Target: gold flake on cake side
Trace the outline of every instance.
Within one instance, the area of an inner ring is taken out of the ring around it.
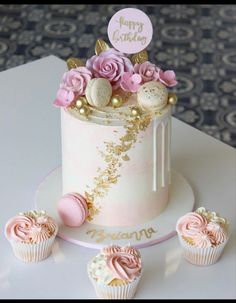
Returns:
[[[124,127],[125,131],[125,135],[119,138],[120,143],[118,144],[111,142],[104,142],[105,146],[105,152],[99,151],[102,157],[107,164],[105,169],[98,168],[98,175],[94,177],[93,184],[94,184],[91,189],[88,185],[85,194],[88,204],[89,214],[88,221],[92,221],[95,215],[99,214],[99,200],[107,195],[109,190],[111,186],[116,184],[121,176],[118,171],[121,166],[123,161],[129,161],[130,158],[127,153],[137,141],[138,135],[141,131],[145,131],[149,125],[151,121],[151,115],[142,115],[133,117],[131,114],[126,119]]]

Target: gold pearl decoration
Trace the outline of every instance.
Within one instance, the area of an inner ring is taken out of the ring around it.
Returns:
[[[75,103],[75,106],[79,109],[85,105],[89,105],[88,104],[86,97],[82,96],[78,98]]]
[[[175,93],[169,93],[168,96],[168,103],[172,105],[175,105],[176,104],[178,99]]]
[[[123,98],[119,95],[115,95],[111,97],[111,103],[113,107],[113,108],[117,108],[121,106],[123,103]]]
[[[87,105],[83,105],[79,110],[79,113],[83,116],[87,117],[89,115],[90,111],[89,107]]]
[[[76,106],[78,109],[82,108],[83,104],[83,101],[80,99],[79,98],[76,102]]]
[[[87,118],[87,117],[90,113],[90,109],[88,105],[88,103],[86,97],[82,96],[78,98],[75,102],[75,106],[76,108],[79,112],[79,114]]]
[[[132,107],[131,110],[131,116],[138,118],[140,118],[140,111],[138,107]]]

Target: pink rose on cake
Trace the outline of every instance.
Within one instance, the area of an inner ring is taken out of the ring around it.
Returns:
[[[154,81],[159,81],[163,83],[165,85],[169,87],[175,86],[177,83],[175,76],[175,74],[173,70],[162,71],[161,69],[154,64],[153,64],[148,61],[145,62],[141,64],[135,64],[134,68],[134,72],[138,74],[142,77],[142,84],[147,82]]]
[[[142,81],[142,77],[138,74],[133,74],[129,72],[127,72],[123,74],[121,80],[120,85],[123,90],[126,91],[134,93],[138,91],[138,90],[141,85],[140,85]]]
[[[159,80],[164,84],[169,87],[171,87],[175,86],[178,82],[176,81],[175,74],[173,70],[169,70],[165,71],[159,70]]]
[[[118,51],[113,48],[111,48],[102,52],[98,55],[95,55],[88,59],[86,63],[86,67],[93,73],[94,77],[101,78],[105,78],[109,80],[114,90],[119,88],[121,80],[122,75],[126,72],[133,73],[133,66],[130,60],[122,53]]]
[[[62,81],[60,85],[60,89],[58,90],[56,100],[54,101],[54,105],[59,106],[66,107],[70,105],[72,101],[76,99],[77,97],[85,95],[85,91],[87,84],[92,78],[92,74],[90,70],[85,67],[80,66],[80,67],[75,68],[70,70],[63,75]]]
[[[151,81],[155,81],[159,80],[159,72],[160,68],[148,61],[145,62],[141,64],[135,64],[134,67],[134,72],[140,75],[142,79],[142,84]]]

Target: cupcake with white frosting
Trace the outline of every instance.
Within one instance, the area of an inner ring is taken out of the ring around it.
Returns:
[[[7,221],[5,228],[5,235],[12,247],[14,253],[16,257],[25,262],[37,262],[42,260],[46,258],[51,254],[53,242],[54,242],[58,229],[58,226],[54,219],[48,215],[45,211],[28,211],[30,212],[20,213]]]
[[[178,234],[179,240],[183,249],[183,254],[186,260],[193,264],[198,265],[210,265],[216,263],[220,257],[227,242],[229,238],[229,223],[225,218],[221,217],[217,213],[206,210],[204,207],[200,207],[194,212],[188,213],[180,218],[177,222],[176,226],[176,230]]]
[[[113,299],[130,299],[134,297],[142,272],[142,267],[141,256],[138,250],[130,246],[121,247],[116,245],[112,245],[106,247],[102,249],[100,253],[97,255],[89,262],[87,270],[88,270],[88,275],[95,289],[98,298]]]

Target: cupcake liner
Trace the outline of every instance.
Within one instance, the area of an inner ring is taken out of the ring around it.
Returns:
[[[16,257],[22,261],[27,262],[38,262],[49,257],[52,251],[52,248],[57,232],[58,229],[56,229],[53,235],[49,238],[39,243],[29,243],[17,242],[13,240],[10,240],[11,245],[13,249],[13,251]]]
[[[129,299],[133,298],[136,292],[142,273],[141,272],[140,276],[135,279],[127,284],[120,285],[114,286],[116,285],[107,285],[94,279],[90,274],[88,270],[88,275],[94,287],[97,297],[101,299]]]
[[[213,247],[202,248],[196,247],[187,243],[179,234],[179,240],[181,244],[183,251],[183,255],[186,260],[191,263],[195,265],[204,266],[213,264],[217,262],[221,255],[226,244],[227,244],[229,237],[222,243],[217,245]]]

